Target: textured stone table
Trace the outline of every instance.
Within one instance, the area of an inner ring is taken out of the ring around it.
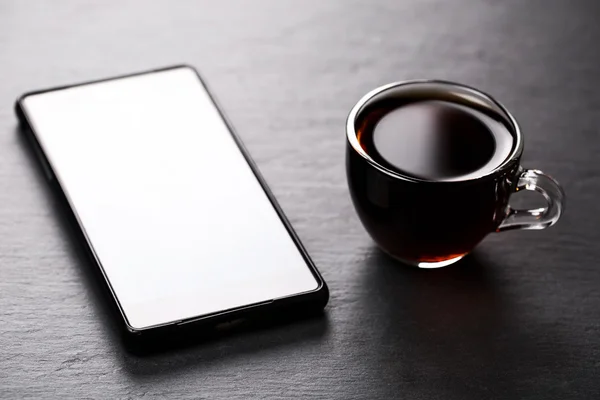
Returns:
[[[0,6],[0,398],[115,398],[122,397],[247,399],[251,398],[402,399],[567,399],[600,398],[600,164],[600,26],[600,2],[548,0],[472,1],[272,1],[245,2],[117,1],[1,1]],[[15,98],[25,91],[149,69],[184,62],[197,66],[210,84],[329,285],[332,295],[324,316],[277,327],[247,332],[142,358],[126,351],[87,261],[57,209],[58,205],[20,136],[12,108]],[[464,262],[443,270],[421,271],[399,266],[378,252],[362,228],[349,201],[344,174],[344,120],[352,104],[367,91],[389,81],[429,76],[459,81],[492,93],[516,114],[526,135],[524,165],[545,170],[562,182],[568,195],[568,210],[559,224],[548,231],[493,234]]]

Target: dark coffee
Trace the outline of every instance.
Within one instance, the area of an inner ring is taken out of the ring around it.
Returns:
[[[356,137],[362,150],[379,165],[398,173],[398,178],[373,168],[349,143],[347,163],[348,180],[354,205],[364,225],[380,247],[393,256],[413,264],[424,265],[460,258],[469,251],[490,232],[495,231],[505,216],[517,166],[517,163],[502,164],[510,155],[516,142],[505,118],[474,103],[467,105],[434,98],[416,98],[406,97],[389,97],[370,102],[359,111],[354,121]]]
[[[421,80],[389,84],[374,90],[362,98],[351,110],[346,124],[346,168],[350,195],[361,222],[377,245],[387,253],[408,264],[426,268],[434,268],[452,264],[466,255],[490,232],[514,229],[544,229],[559,220],[563,209],[564,193],[558,183],[540,171],[523,169],[520,164],[523,147],[523,137],[515,120],[504,107],[488,95],[468,86],[443,81]],[[547,203],[545,208],[528,210],[512,209],[509,204],[510,194],[523,189],[542,193]]]
[[[468,179],[484,175],[496,168],[506,159],[512,149],[514,140],[509,130],[500,119],[491,114],[463,105],[441,100],[430,100],[412,101],[405,99],[388,100],[378,103],[363,111],[356,124],[357,136],[362,147],[375,161],[386,167],[402,174],[433,181],[448,181]]]

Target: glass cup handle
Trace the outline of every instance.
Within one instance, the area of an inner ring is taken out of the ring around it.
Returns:
[[[508,230],[517,229],[538,230],[547,228],[555,224],[559,219],[565,208],[565,194],[559,183],[549,176],[538,170],[524,170],[519,177],[515,192],[523,190],[529,190],[538,192],[542,194],[547,202],[547,206],[541,208],[524,210],[508,207],[506,216],[497,229],[498,232]]]

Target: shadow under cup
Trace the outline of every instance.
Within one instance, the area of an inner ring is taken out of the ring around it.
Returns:
[[[523,138],[516,121],[504,107],[488,95],[467,86],[443,81],[409,81],[383,86],[365,95],[352,109],[347,121],[346,165],[349,190],[356,210],[365,228],[381,249],[393,257],[405,263],[425,268],[443,267],[457,261],[467,254],[490,232],[512,229],[542,229],[552,225],[558,220],[563,208],[564,194],[557,182],[540,171],[521,169],[520,160],[523,150]],[[414,101],[439,100],[453,103],[483,112],[503,122],[513,137],[513,146],[508,156],[496,167],[478,176],[468,176],[454,180],[430,180],[414,177],[389,168],[369,155],[357,139],[357,124],[381,104],[402,99]],[[509,205],[510,195],[519,190],[536,190],[547,200],[547,207],[533,210],[514,210]]]

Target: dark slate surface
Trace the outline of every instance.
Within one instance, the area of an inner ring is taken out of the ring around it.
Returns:
[[[244,2],[141,1],[115,2],[62,2],[1,1],[0,12],[0,397],[155,398],[363,398],[448,399],[516,398],[573,399],[600,398],[600,235],[598,215],[600,130],[600,9],[598,1],[334,1],[272,1]],[[73,241],[42,176],[19,136],[12,106],[16,97],[24,91],[137,71],[183,62],[191,63],[203,72],[331,288],[331,298],[325,316],[271,329],[250,332],[142,358],[126,352],[94,279],[86,272],[91,266]],[[351,207],[344,176],[344,120],[349,109],[363,93],[383,83],[418,77],[432,77],[463,82],[492,93],[516,114],[526,135],[524,165],[548,171],[564,184],[569,201],[567,213],[557,226],[544,232],[512,232],[490,235],[469,260],[445,270],[419,271],[396,265],[374,248]]]

